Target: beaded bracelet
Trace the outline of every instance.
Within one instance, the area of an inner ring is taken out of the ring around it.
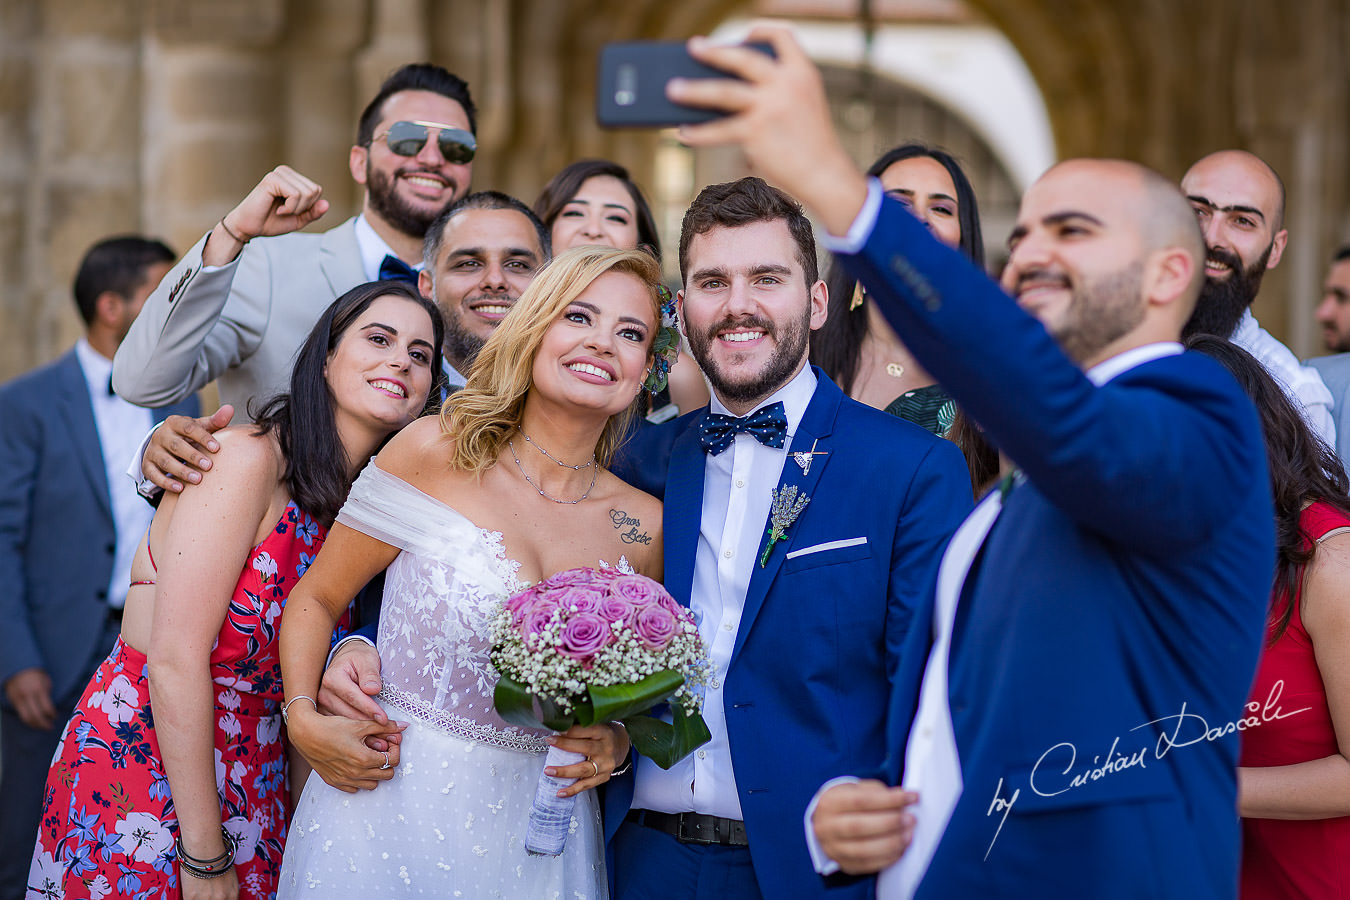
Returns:
[[[181,831],[175,838],[175,846],[179,864],[184,872],[196,878],[205,880],[219,877],[232,868],[234,864],[234,857],[237,847],[237,839],[222,825],[221,829],[222,839],[225,849],[217,857],[207,860],[199,859],[187,853],[183,845]]]

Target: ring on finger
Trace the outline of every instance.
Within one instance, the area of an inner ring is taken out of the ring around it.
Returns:
[[[387,770],[391,768],[391,764],[389,755],[387,751],[381,751],[384,756],[384,764],[378,768],[382,770]]]
[[[594,771],[592,777],[597,777],[599,773],[598,763],[593,759],[588,758],[587,761],[591,763],[593,767]]]

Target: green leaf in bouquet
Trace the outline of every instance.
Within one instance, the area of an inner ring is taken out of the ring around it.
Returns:
[[[620,720],[643,713],[669,698],[684,682],[684,678],[678,671],[669,669],[652,674],[633,684],[589,688],[590,704],[593,708],[591,721],[586,721],[579,715],[578,720],[582,725]]]
[[[498,713],[505,721],[518,726],[537,729],[541,724],[534,708],[533,698],[525,685],[503,674],[499,679],[494,692],[494,705]]]
[[[570,712],[565,712],[560,705],[551,700],[535,696],[540,708],[541,714],[540,720],[545,727],[558,732],[566,731],[575,723],[579,721],[577,712],[575,708]]]
[[[532,728],[545,727],[555,731],[566,731],[576,720],[576,713],[566,713],[554,702],[540,699],[536,710],[536,699],[525,685],[507,676],[502,674],[494,691],[494,705],[498,713],[506,722],[523,727]]]
[[[668,769],[699,746],[709,741],[711,736],[701,714],[688,715],[680,704],[674,702],[671,706],[673,723],[667,723],[650,715],[636,715],[622,720],[635,749],[664,769]]]

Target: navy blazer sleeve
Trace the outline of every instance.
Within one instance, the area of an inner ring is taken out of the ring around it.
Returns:
[[[894,682],[904,646],[920,605],[932,603],[933,589],[941,559],[951,536],[969,513],[972,505],[969,472],[960,450],[951,441],[935,441],[919,464],[906,472],[909,476],[901,517],[897,523],[892,543],[886,634],[887,671]]]
[[[885,198],[875,226],[860,253],[840,256],[917,359],[1056,506],[1088,529],[1109,529],[1112,539],[1148,552],[1165,552],[1197,544],[1223,526],[1242,498],[1230,487],[1265,469],[1259,448],[1246,439],[1255,419],[1250,403],[1221,368],[1191,354],[1157,362],[1096,388],[1043,328],[958,251],[940,244],[899,202]],[[1207,478],[1194,478],[1195,453],[1202,448],[1210,467]],[[1150,369],[1167,377],[1150,378]]]

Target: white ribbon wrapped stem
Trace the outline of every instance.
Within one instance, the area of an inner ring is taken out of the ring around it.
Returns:
[[[558,856],[562,852],[571,827],[572,814],[576,799],[574,795],[564,798],[556,796],[558,791],[573,784],[577,779],[552,776],[541,772],[530,813],[526,839],[526,850],[532,854]],[[584,755],[550,745],[545,758],[545,767],[561,767],[578,763],[586,759]]]

